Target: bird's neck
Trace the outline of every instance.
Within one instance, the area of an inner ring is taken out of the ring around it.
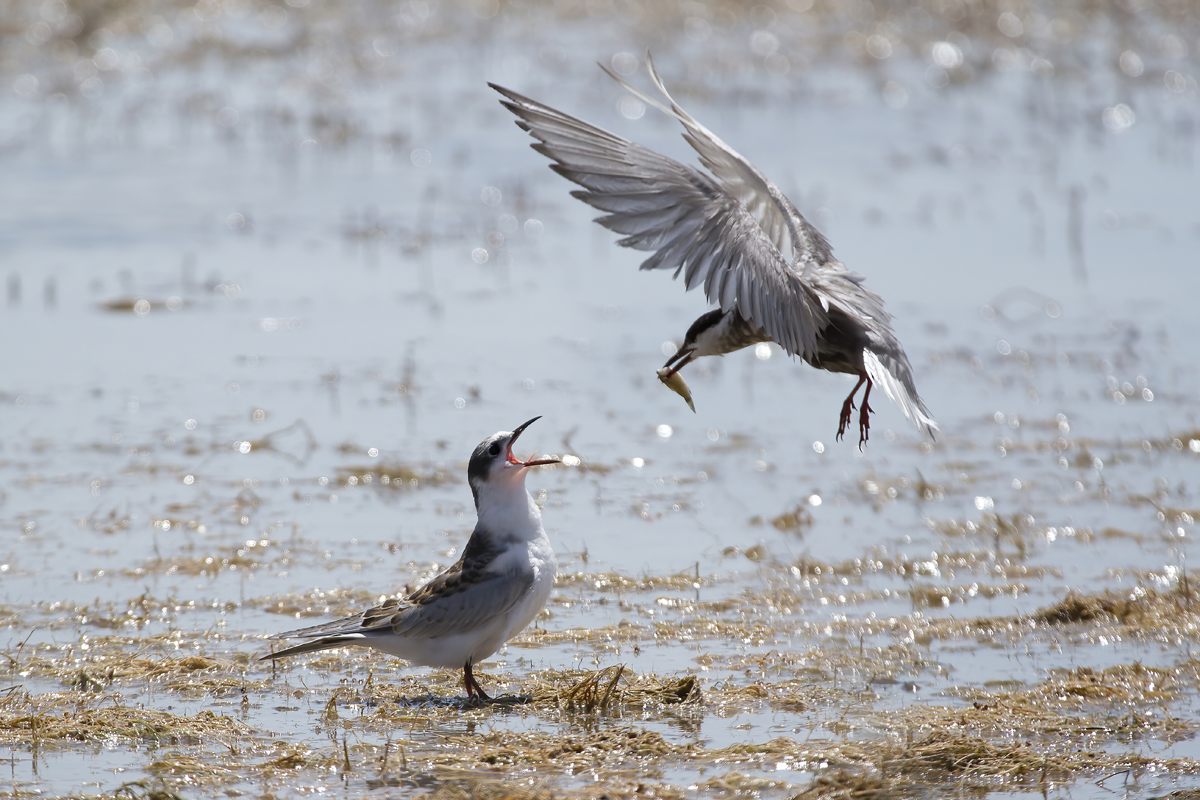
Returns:
[[[486,484],[480,487],[476,500],[479,527],[485,527],[497,540],[528,541],[544,535],[540,511],[532,497],[526,489],[523,480],[518,483],[494,485]]]

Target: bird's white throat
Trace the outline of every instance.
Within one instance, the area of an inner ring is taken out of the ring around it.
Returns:
[[[544,535],[540,510],[525,486],[524,474],[511,476],[496,476],[478,486],[478,526],[500,540],[515,541],[529,541]]]

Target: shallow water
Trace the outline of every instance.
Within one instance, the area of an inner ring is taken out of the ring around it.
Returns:
[[[885,739],[887,714],[922,704],[963,706],[972,689],[1037,686],[1065,668],[1173,667],[1190,661],[1194,616],[1167,630],[1016,624],[1005,633],[950,627],[969,618],[1024,619],[1068,595],[1179,590],[1200,499],[1196,300],[1196,17],[1184,7],[1128,18],[1064,5],[1029,11],[1016,38],[979,17],[855,7],[687,8],[671,13],[566,4],[540,20],[534,7],[363,5],[345,16],[317,6],[200,5],[110,10],[73,36],[70,8],[16,3],[0,103],[5,360],[0,395],[0,587],[12,684],[43,698],[70,688],[29,654],[88,672],[90,649],[168,660],[198,653],[229,666],[230,686],[187,689],[137,677],[102,681],[106,703],[236,716],[249,728],[236,745],[261,762],[296,748],[362,764],[394,736],[336,689],[377,675],[417,702],[405,734],[415,762],[498,735],[578,735],[636,727],[674,747]],[[793,363],[775,346],[688,367],[696,414],[652,375],[705,302],[660,274],[645,275],[535,152],[484,82],[499,82],[691,163],[671,121],[629,103],[593,61],[627,69],[647,43],[681,104],[769,174],[887,302],[942,434],[928,445],[882,397],[865,451],[832,436],[848,380]],[[560,584],[539,626],[483,667],[502,693],[521,693],[529,675],[624,664],[636,674],[698,675],[709,702],[576,720],[537,706],[447,711],[454,678],[359,653],[261,668],[262,635],[342,612],[424,580],[455,560],[474,523],[464,461],[479,439],[541,413],[521,445],[582,460],[528,476],[560,560]],[[198,781],[159,769],[159,746],[116,739],[102,746],[12,747],[9,792],[109,793],[130,779],[160,779],[186,795]],[[590,775],[550,769],[549,785],[565,791],[637,777],[684,790],[730,770],[771,781],[767,795],[805,786],[826,767],[766,757],[700,763],[677,754],[653,761],[605,762]],[[251,772],[212,780],[242,791],[363,791],[367,774],[320,767],[282,777]],[[1195,757],[1195,686],[1168,705],[1187,736],[1086,742],[1155,759]],[[1168,791],[1182,770],[1164,770],[1128,794]],[[1062,786],[1075,797],[1108,794],[1085,775]],[[729,702],[730,692],[761,684],[772,699]],[[442,781],[416,768],[402,795]],[[180,752],[217,765],[219,744]],[[340,735],[325,720],[332,695],[342,706]]]

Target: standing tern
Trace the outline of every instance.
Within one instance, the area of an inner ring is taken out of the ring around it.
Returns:
[[[542,526],[540,510],[525,487],[525,472],[532,466],[559,463],[557,457],[521,460],[513,456],[512,447],[524,429],[541,417],[535,417],[510,432],[499,432],[479,443],[469,460],[468,479],[477,511],[478,520],[458,562],[406,597],[398,597],[354,615],[328,623],[273,635],[270,639],[302,638],[310,641],[261,657],[265,660],[353,645],[370,647],[423,666],[463,669],[463,684],[469,699],[491,700],[473,676],[473,665],[495,653],[504,643],[525,628],[546,605],[557,572],[556,558]]]
[[[858,382],[842,406],[837,436],[840,440],[850,423],[858,389],[865,383],[859,418],[860,447],[868,440],[871,388],[878,384],[916,427],[931,438],[938,429],[916,390],[911,365],[893,330],[881,297],[863,286],[863,276],[850,271],[832,255],[830,244],[756,167],[684,111],[669,95],[647,52],[646,63],[651,80],[668,105],[641,92],[601,65],[606,72],[633,95],[680,121],[685,137],[711,175],[683,164],[496,84],[488,84],[507,99],[500,102],[518,117],[517,125],[539,141],[531,147],[554,161],[550,168],[585,189],[572,191],[573,196],[606,213],[595,221],[624,236],[617,244],[655,253],[641,264],[642,270],[673,269],[676,279],[682,272],[687,290],[703,285],[707,299],[720,307],[702,315],[691,325],[681,347],[658,373],[664,382],[697,357],[726,354],[760,342],[773,341],[816,368],[858,376]]]

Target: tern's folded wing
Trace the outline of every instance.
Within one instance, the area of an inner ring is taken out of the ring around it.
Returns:
[[[398,635],[428,638],[469,632],[488,625],[500,616],[506,614],[526,596],[533,586],[534,578],[532,571],[521,573],[476,573],[473,580],[464,579],[463,574],[448,570],[407,598],[407,605],[386,618],[380,617],[377,624],[380,628],[390,628],[390,632]]]
[[[486,625],[499,616],[508,612],[529,590],[533,582],[533,575],[501,574],[495,573],[474,581],[463,580],[462,572],[452,567],[406,598],[394,598],[360,613],[324,624],[273,635],[270,639],[313,639],[342,636],[361,636],[398,635],[419,638],[434,638],[447,634],[467,633]]]
[[[501,103],[518,117],[518,125],[539,141],[532,147],[555,162],[551,168],[586,189],[572,195],[607,213],[596,221],[626,237],[619,244],[656,253],[642,264],[642,269],[674,269],[677,278],[682,271],[688,290],[703,284],[706,296],[727,311],[737,309],[744,318],[755,323],[789,352],[803,357],[816,354],[816,334],[825,324],[825,311],[818,297],[781,251],[775,232],[767,230],[734,192],[706,174],[510,90],[490,84],[507,99]]]

